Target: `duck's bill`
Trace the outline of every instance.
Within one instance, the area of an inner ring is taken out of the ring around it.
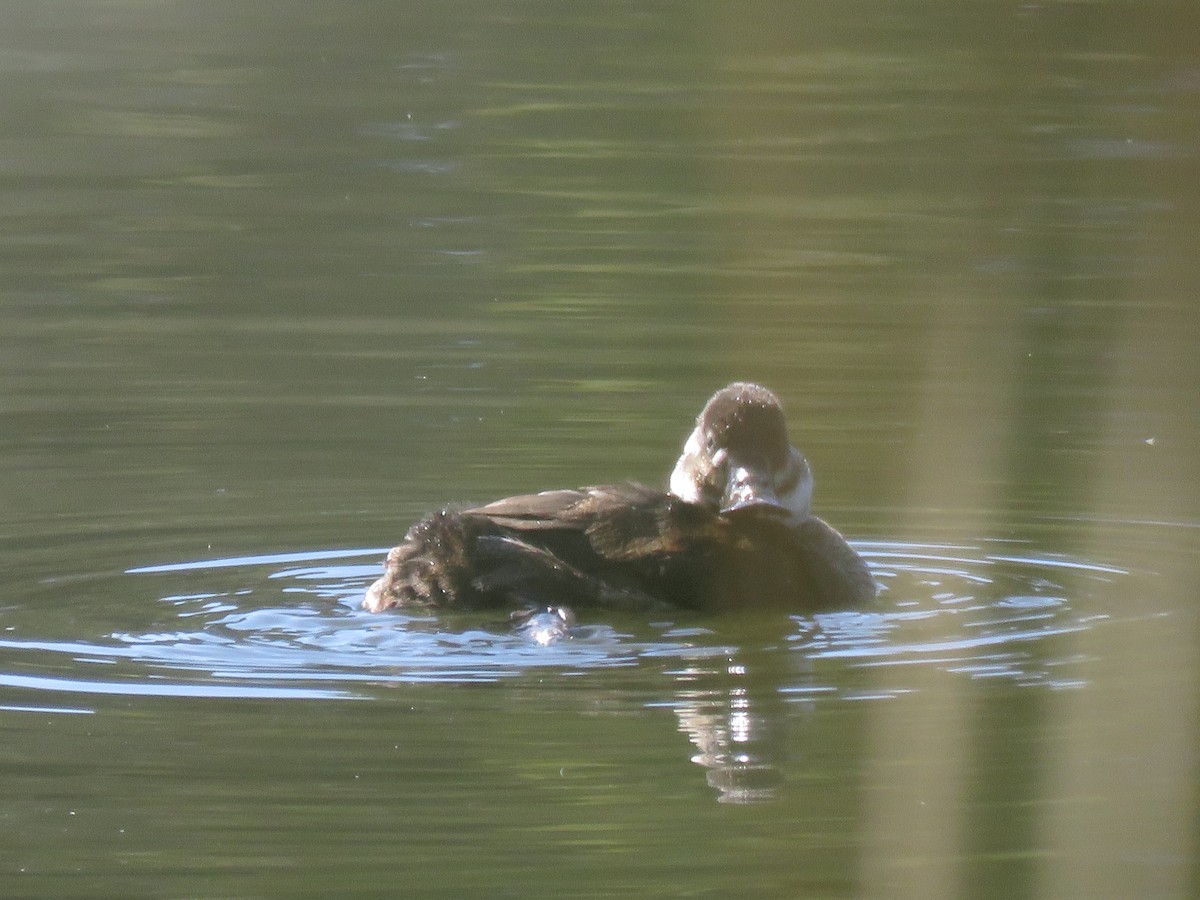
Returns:
[[[765,472],[758,467],[730,465],[726,490],[723,495],[720,509],[723,514],[747,511],[771,515],[789,515],[790,509],[780,497],[777,491],[773,472]]]

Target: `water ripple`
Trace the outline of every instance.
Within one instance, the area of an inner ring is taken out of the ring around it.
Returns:
[[[857,544],[880,583],[881,601],[876,609],[777,619],[757,632],[740,623],[681,613],[670,621],[646,623],[612,619],[574,628],[569,638],[543,646],[510,628],[501,616],[475,613],[370,615],[356,608],[364,588],[376,575],[383,548],[272,553],[129,568],[123,578],[152,581],[160,603],[173,608],[167,627],[109,631],[104,640],[57,640],[8,637],[0,641],[0,684],[24,689],[141,695],[341,698],[368,696],[370,687],[392,683],[497,681],[536,671],[575,676],[591,670],[644,666],[656,667],[678,683],[737,654],[748,645],[773,643],[828,675],[778,686],[795,697],[839,696],[862,699],[837,679],[836,671],[935,668],[966,677],[1062,687],[1077,686],[1078,679],[1062,674],[1062,663],[1069,655],[1069,636],[1105,618],[1080,613],[1089,590],[1129,574],[1120,567],[1016,546],[1008,540],[970,544],[879,541]],[[863,696],[908,690],[898,675],[888,688],[867,690]]]

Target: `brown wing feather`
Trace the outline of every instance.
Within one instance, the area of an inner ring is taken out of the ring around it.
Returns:
[[[697,523],[690,520],[699,514],[696,507],[681,503],[663,491],[631,482],[569,490],[558,490],[506,498],[466,511],[463,515],[483,517],[499,527],[526,534],[537,532],[583,532],[595,553],[604,559],[629,561],[676,552],[682,539],[681,525],[693,539],[697,536]]]
[[[598,495],[589,499],[590,507],[586,534],[595,551],[606,559],[626,561],[645,560],[652,557],[661,558],[683,552],[686,544],[704,543],[710,536],[712,528],[716,526],[716,515],[700,507],[685,503],[663,492],[632,484],[630,491],[620,496]]]
[[[567,511],[588,498],[586,490],[556,490],[538,493],[504,498],[483,506],[463,511],[464,515],[485,517],[502,527],[523,531],[566,527],[579,528],[583,526],[571,522]]]

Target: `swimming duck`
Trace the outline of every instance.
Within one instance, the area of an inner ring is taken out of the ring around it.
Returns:
[[[510,497],[475,508],[437,510],[416,523],[387,556],[384,575],[369,587],[362,605],[373,612],[396,607],[518,608],[553,610],[580,605],[641,610],[669,606],[715,611],[764,606],[803,612],[865,605],[876,596],[875,584],[864,562],[837,531],[811,512],[813,477],[805,456],[788,443],[785,420],[778,397],[760,385],[739,381],[717,391],[704,406],[670,476],[666,491],[631,482]]]

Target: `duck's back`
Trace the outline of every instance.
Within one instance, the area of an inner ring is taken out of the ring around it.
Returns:
[[[815,517],[793,527],[777,519],[745,515],[725,518],[706,508],[637,484],[625,484],[515,496],[476,508],[435,513],[418,523],[389,555],[386,574],[368,592],[368,605],[376,609],[413,603],[493,608],[523,604],[644,608],[663,605],[708,609],[771,605],[801,611],[860,604],[874,597],[874,585],[863,563],[837,532]]]

